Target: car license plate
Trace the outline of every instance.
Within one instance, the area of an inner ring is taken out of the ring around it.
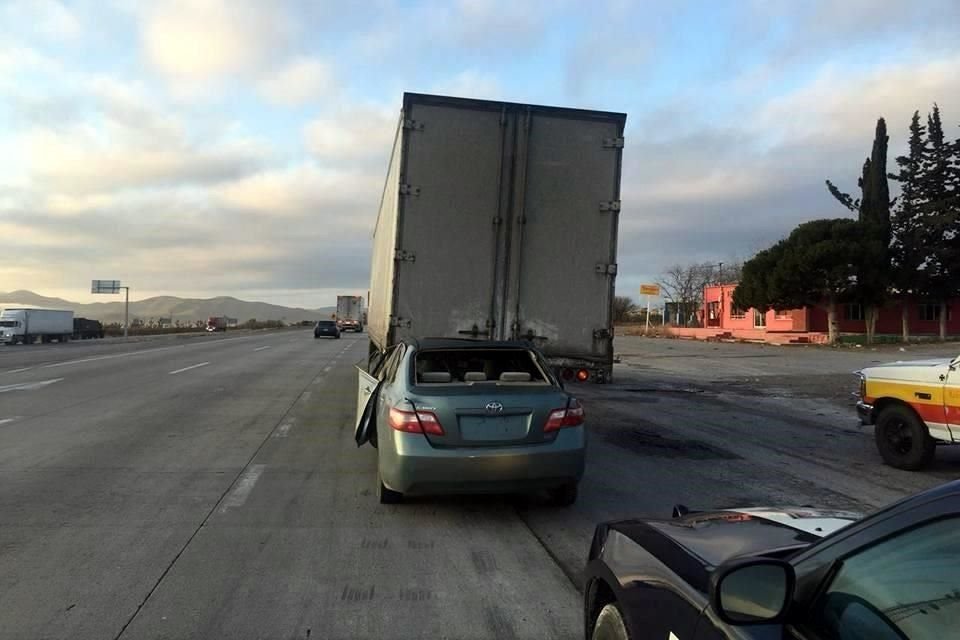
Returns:
[[[497,441],[522,439],[527,436],[528,428],[528,416],[524,415],[488,417],[484,416],[460,416],[459,421],[461,435],[464,440],[483,441]]]

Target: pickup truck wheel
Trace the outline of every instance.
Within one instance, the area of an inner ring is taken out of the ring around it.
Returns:
[[[608,604],[601,611],[594,625],[591,640],[630,640],[630,636],[619,608],[616,604]]]
[[[891,406],[882,410],[877,419],[875,429],[875,440],[881,456],[888,465],[905,470],[918,470],[928,465],[933,460],[935,449],[935,442],[930,436],[926,427],[915,413],[903,406]]]

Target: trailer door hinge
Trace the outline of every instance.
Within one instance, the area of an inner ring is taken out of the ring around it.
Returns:
[[[621,209],[621,201],[617,200],[613,200],[609,201],[602,201],[599,206],[600,212],[619,212]]]
[[[400,184],[399,191],[400,196],[406,196],[410,195],[415,196],[419,196],[422,190],[418,187],[413,187],[411,184]]]
[[[401,249],[396,249],[394,255],[394,259],[397,261],[415,262],[415,253],[405,251]]]
[[[596,263],[596,272],[601,274],[610,275],[617,275],[617,264]]]
[[[593,336],[594,340],[607,340],[612,339],[613,333],[611,329],[607,328],[603,328],[599,329],[595,329],[593,332]]]
[[[603,148],[624,148],[624,137],[619,137],[603,138]]]
[[[410,319],[393,316],[391,315],[389,318],[389,323],[391,327],[409,328],[411,325]]]
[[[404,119],[402,125],[403,129],[407,130],[416,131],[424,131],[424,126],[423,122],[412,119]]]

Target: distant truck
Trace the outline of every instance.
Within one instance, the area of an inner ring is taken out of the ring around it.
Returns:
[[[336,318],[337,324],[341,331],[347,331],[362,332],[364,324],[364,298],[361,296],[337,296]]]
[[[73,333],[73,311],[29,308],[8,308],[0,312],[0,342],[8,345],[19,344],[32,344],[38,340],[43,343],[57,341],[62,343],[69,341]]]
[[[547,358],[550,365],[564,380],[604,382],[611,380],[613,359],[613,305],[625,114],[406,93],[374,233],[368,323],[372,351],[382,351],[408,337],[443,337],[532,341]]]
[[[100,321],[84,318],[73,318],[73,331],[72,336],[74,340],[95,339],[102,339],[106,335],[102,324]]]
[[[218,331],[226,332],[228,324],[226,317],[220,316],[216,316],[214,317],[209,317],[206,324],[206,331],[209,332],[220,332]]]

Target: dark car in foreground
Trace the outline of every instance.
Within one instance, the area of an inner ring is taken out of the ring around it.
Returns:
[[[954,481],[898,502],[860,520],[855,514],[807,509],[688,512],[678,507],[672,519],[627,520],[602,524],[595,531],[585,574],[585,635],[589,640],[659,638],[666,640],[772,639],[817,640],[936,640],[960,637],[960,481]]]
[[[317,322],[314,328],[314,338],[326,337],[330,337],[339,339],[341,332],[335,321],[326,321],[322,320]]]
[[[585,448],[584,410],[576,399],[564,390],[539,352],[529,342],[506,342],[459,339],[408,339],[383,353],[375,353],[366,370],[359,370],[357,445],[369,442],[378,448],[378,494],[381,502],[399,502],[404,495],[454,493],[504,493],[546,490],[556,505],[570,505],[576,500],[578,483],[584,472]]]

